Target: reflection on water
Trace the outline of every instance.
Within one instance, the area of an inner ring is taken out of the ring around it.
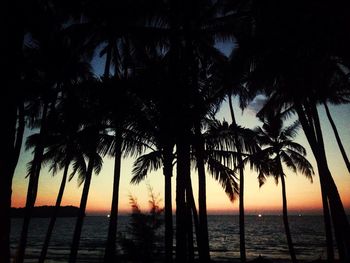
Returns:
[[[260,255],[272,258],[289,259],[288,249],[284,232],[283,222],[281,216],[266,216],[264,215],[260,217],[256,216],[246,216],[246,249],[248,258],[254,258]],[[293,241],[298,258],[301,259],[311,260],[319,258],[324,258],[326,254],[323,221],[322,216],[290,216],[289,218]],[[208,216],[208,221],[211,255],[213,259],[230,259],[239,257],[239,237],[238,216],[224,215],[219,216],[215,215]],[[98,262],[102,260],[108,227],[108,217],[86,217],[84,223],[80,244],[78,262]],[[72,239],[75,222],[75,218],[58,218],[48,252],[48,259],[53,260],[47,262],[67,262],[70,244]],[[46,230],[48,225],[49,219],[45,218],[36,218],[31,221],[28,242],[28,247],[26,251],[28,261],[37,259],[40,252]],[[12,253],[14,253],[15,248],[18,243],[22,221],[21,219],[12,219],[11,242]],[[129,218],[128,216],[121,216],[118,222],[118,228],[120,232],[125,231]]]

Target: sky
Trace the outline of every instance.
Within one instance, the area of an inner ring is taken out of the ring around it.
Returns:
[[[320,186],[315,160],[301,128],[296,140],[306,148],[308,160],[312,163],[316,173],[312,183],[301,174],[296,174],[285,168],[288,206],[289,214],[321,214],[322,210]],[[149,207],[148,185],[152,186],[154,194],[160,198],[160,204],[164,206],[164,177],[161,170],[149,174],[146,180],[138,185],[131,185],[130,182],[133,159],[124,159],[122,163],[119,198],[119,211],[123,214],[132,212],[129,202],[130,196],[136,197],[142,211],[147,211]],[[245,172],[245,186],[244,193],[246,214],[280,214],[282,209],[281,184],[276,185],[273,178],[268,178],[267,182],[260,189],[256,173],[247,168]],[[329,166],[347,213],[350,214],[350,175],[347,171],[334,137],[330,124],[326,118],[324,110],[321,106],[319,109]],[[113,159],[105,157],[103,168],[100,174],[93,176],[87,206],[87,215],[109,215],[112,194],[113,172]],[[208,172],[206,181],[207,187],[207,205],[209,214],[238,214],[238,200],[230,202],[219,183],[213,179]],[[54,205],[61,180],[63,171],[61,171],[54,176],[49,173],[47,168],[43,168],[40,175],[37,201],[35,206],[48,205]],[[28,183],[26,176],[26,165],[32,158],[31,153],[22,151],[13,181],[12,207],[24,207]],[[350,155],[350,124],[347,120],[350,113],[350,105],[329,107],[333,116],[344,144],[346,152]],[[260,124],[255,115],[256,110],[260,104],[257,99],[243,112],[235,105],[237,122],[242,126],[253,128]],[[70,205],[79,206],[83,186],[78,187],[77,178],[73,178],[67,185],[64,195],[62,205]],[[227,103],[224,102],[216,118],[231,122]],[[198,184],[196,172],[192,171],[193,190],[197,201]],[[173,209],[175,209],[175,172],[172,181],[172,189]]]
[[[302,129],[301,128],[295,140],[307,149],[307,158],[314,167],[315,173],[312,183],[301,174],[296,174],[285,168],[288,209],[290,214],[322,214],[322,207],[320,185],[317,170],[316,163]],[[131,185],[130,183],[133,159],[124,159],[122,163],[119,196],[119,213],[131,213],[131,207],[129,203],[130,196],[136,198],[142,210],[147,211],[149,204],[148,186],[152,187],[154,194],[158,195],[161,205],[164,205],[164,177],[161,170],[149,174],[146,180],[138,185]],[[260,188],[258,182],[256,173],[247,168],[245,172],[245,183],[244,196],[246,214],[280,214],[282,209],[282,200],[281,185],[276,185],[273,178],[268,178],[267,182]],[[323,107],[318,107],[322,126],[329,167],[335,181],[344,206],[348,214],[350,214],[350,175],[347,170],[339,150],[332,130]],[[87,205],[87,215],[105,215],[109,214],[112,196],[113,174],[114,161],[110,158],[105,158],[101,174],[93,176]],[[232,203],[226,195],[218,182],[216,182],[207,171],[206,183],[207,187],[207,204],[208,212],[212,214],[238,214],[238,199]],[[63,170],[54,176],[49,173],[47,168],[43,168],[39,180],[39,187],[36,206],[45,205],[54,205],[61,181]],[[32,158],[31,153],[22,151],[14,176],[13,184],[12,207],[24,207],[28,183],[26,176],[26,165]],[[348,120],[350,115],[350,104],[338,106],[330,106],[331,113],[336,124],[346,152],[350,156],[350,124]],[[250,104],[244,112],[239,109],[237,101],[234,101],[235,115],[239,125],[249,128],[253,128],[261,124],[255,116],[261,106],[262,100],[258,97]],[[66,186],[62,205],[70,205],[79,206],[83,186],[78,187],[77,178],[73,178]],[[92,62],[93,69],[96,75],[102,75],[103,71],[105,58],[96,55]],[[224,101],[217,115],[217,119],[231,122],[228,103]],[[218,42],[216,46],[228,57],[235,45],[231,43]],[[196,171],[192,171],[193,192],[197,201],[198,183]],[[175,209],[175,182],[176,168],[174,168],[172,183],[172,190],[173,209]]]

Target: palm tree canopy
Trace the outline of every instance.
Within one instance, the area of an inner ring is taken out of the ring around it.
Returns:
[[[285,176],[282,168],[279,164],[283,163],[294,172],[299,172],[303,174],[312,182],[312,176],[314,173],[313,167],[305,157],[307,152],[303,146],[293,141],[297,134],[297,132],[300,126],[299,121],[295,121],[289,125],[284,126],[283,119],[284,112],[278,114],[272,113],[262,118],[263,123],[262,127],[254,128],[257,135],[257,139],[261,147],[261,151],[257,153],[261,160],[268,161],[269,170],[265,170],[265,175],[273,175],[277,184],[279,176]],[[261,185],[265,182],[261,173],[258,178]],[[260,162],[257,158],[254,160]]]

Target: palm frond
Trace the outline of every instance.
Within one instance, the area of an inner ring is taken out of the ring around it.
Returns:
[[[301,172],[304,176],[305,175],[312,183],[313,181],[312,175],[314,175],[314,171],[312,166],[310,162],[302,155],[297,152],[293,152],[295,151],[291,152],[290,153],[290,157],[293,161],[296,167],[297,171]]]
[[[95,153],[94,160],[94,172],[97,176],[101,171],[103,166],[103,158],[97,153]]]
[[[145,154],[137,158],[134,163],[132,172],[133,178],[132,176],[131,183],[134,184],[138,184],[143,180],[144,180],[149,172],[158,170],[162,165],[162,156],[160,151],[154,151],[147,154]]]
[[[233,202],[236,198],[239,193],[239,187],[237,181],[238,180],[233,170],[223,165],[219,162],[213,158],[209,158],[207,163],[208,169],[213,178],[219,182],[228,196],[231,202]]]
[[[286,154],[286,152],[282,151],[281,150],[280,155],[281,159],[284,164],[295,173],[296,173],[297,169],[297,168],[293,160],[290,156],[291,155]]]
[[[209,158],[211,158],[215,160],[232,169],[233,169],[237,166],[238,160],[238,153],[233,151],[223,150],[207,150],[206,153]]]
[[[291,151],[296,152],[304,156],[306,155],[306,149],[301,145],[297,143],[290,141],[285,141],[284,144],[287,150],[287,151]]]
[[[69,180],[70,182],[76,173],[80,174],[84,177],[86,176],[87,170],[86,162],[83,155],[78,155],[74,157],[72,164],[72,171],[70,175],[69,176]]]
[[[296,120],[290,125],[282,129],[281,133],[280,131],[280,136],[284,138],[295,138],[297,136],[299,128],[300,128],[300,124],[299,120]]]

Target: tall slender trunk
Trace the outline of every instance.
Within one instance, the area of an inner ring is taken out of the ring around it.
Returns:
[[[330,111],[326,102],[323,103],[325,108],[328,119],[332,127],[337,143],[340,150],[345,163],[349,173],[350,173],[350,162],[348,158],[341,140],[336,126],[330,113]]]
[[[315,128],[317,137],[319,141],[319,147],[318,147],[320,159],[322,159],[322,163],[320,165],[322,171],[322,175],[325,179],[325,186],[327,187],[326,191],[330,207],[330,210],[334,227],[334,231],[338,249],[339,256],[340,260],[343,260],[350,263],[350,226],[338,191],[328,166],[325,149],[321,127],[317,109],[316,104],[312,104],[315,105],[311,109],[312,114],[315,121]]]
[[[29,176],[29,180],[27,194],[25,210],[25,214],[23,222],[20,240],[19,246],[16,257],[15,262],[18,263],[23,263],[25,254],[25,250],[27,242],[28,233],[31,216],[32,211],[34,207],[37,195],[39,179],[41,168],[42,159],[44,150],[44,138],[46,135],[46,122],[48,110],[49,103],[45,100],[44,103],[41,121],[41,125],[39,135],[39,141],[37,147],[36,145],[33,161],[33,169]]]
[[[190,176],[187,177],[186,186],[186,201],[187,205],[189,208],[189,214],[190,218],[192,214],[193,219],[193,224],[192,224],[192,220],[188,220],[191,222],[191,226],[189,229],[188,235],[190,235],[191,236],[187,239],[192,242],[192,245],[190,242],[189,245],[189,260],[195,259],[194,258],[194,254],[192,256],[191,251],[193,247],[193,225],[194,224],[195,229],[195,233],[198,250],[199,254],[201,252],[200,245],[201,247],[200,238],[200,234],[199,221],[198,214],[194,198],[192,185],[191,178]],[[193,252],[194,253],[194,249]]]
[[[111,208],[109,225],[107,241],[104,259],[104,262],[117,262],[116,252],[116,238],[117,232],[118,214],[119,192],[119,187],[121,168],[122,146],[122,140],[121,135],[117,130],[115,139],[116,143],[115,159],[114,168],[114,172],[113,191]]]
[[[15,105],[8,105],[7,101],[0,103],[0,112],[3,125],[2,128],[2,136],[0,136],[0,188],[0,209],[1,213],[0,222],[0,261],[6,263],[10,263],[10,238],[11,216],[11,205],[12,185],[12,181],[15,165],[13,168],[14,150],[14,146],[16,138],[16,124],[17,120],[16,107]],[[10,107],[7,108],[3,107],[6,105]]]
[[[1,171],[0,182],[1,187],[0,196],[0,208],[1,212],[0,225],[0,261],[6,263],[10,263],[10,240],[11,218],[11,209],[12,179],[12,175],[10,171],[11,169],[6,170],[1,163],[0,166],[0,173]]]
[[[13,175],[18,162],[23,138],[24,128],[24,115],[23,102],[19,103],[17,111],[15,105],[3,108],[2,106],[6,106],[6,102],[0,104],[0,113],[7,113],[1,118],[4,124],[2,128],[2,135],[0,139],[0,149],[1,147],[0,156],[0,209],[1,213],[0,222],[0,262],[6,263],[10,262],[10,241],[11,217],[11,206],[12,184]]]
[[[194,250],[193,235],[193,231],[192,212],[191,205],[187,200],[186,202],[186,232],[188,248],[188,254],[186,262],[194,262]],[[186,195],[188,195],[187,192]]]
[[[327,259],[330,263],[334,261],[334,255],[333,240],[330,215],[329,207],[326,190],[325,181],[323,177],[319,173],[322,200],[325,231],[326,239],[327,255]],[[305,109],[300,103],[296,103],[296,108],[299,119],[310,146],[312,150],[318,165],[317,157],[318,155],[316,150],[317,146],[317,141],[315,131],[313,126],[314,126],[312,119]]]
[[[333,223],[340,260],[345,262],[350,261],[350,228],[348,220],[342,203],[336,186],[328,167],[322,133],[319,119],[315,102],[309,102],[308,105],[296,105],[298,115],[316,160],[320,178],[322,191],[324,191],[327,198]],[[330,232],[332,230],[327,230],[326,234]],[[330,246],[328,242],[326,246]],[[306,112],[307,109],[310,112]],[[330,236],[325,238],[331,238]]]
[[[186,236],[186,201],[185,197],[186,187],[186,180],[187,176],[190,176],[190,147],[188,142],[186,136],[178,139],[178,141],[176,145],[177,149],[177,166],[176,189],[176,262],[181,263],[186,262],[188,253],[188,246]]]
[[[0,105],[1,133],[0,140],[0,209],[1,213],[0,220],[0,262],[6,263],[10,262],[10,248],[11,210],[12,180],[16,168],[22,142],[24,126],[24,122],[23,105],[23,101],[18,105],[20,95],[17,88],[21,86],[19,82],[21,78],[22,55],[24,35],[24,11],[21,3],[14,1],[5,1],[2,5],[3,22],[1,23],[6,26],[2,32],[2,39],[1,44],[2,50],[6,50],[6,54],[3,61],[2,73],[2,79]]]
[[[198,172],[198,194],[199,216],[199,239],[197,239],[198,243],[199,254],[199,258],[201,262],[209,262],[210,260],[209,242],[208,231],[207,215],[206,194],[206,180],[204,160],[204,143],[201,132],[200,128],[200,124],[196,121],[195,127],[196,145],[195,150]]]
[[[173,167],[173,155],[172,150],[173,152],[173,147],[168,145],[164,147],[163,160],[164,158],[163,165],[163,172],[165,180],[164,198],[165,200],[165,212],[164,210],[165,218],[165,262],[170,263],[173,261],[173,229],[172,206],[172,192],[171,194],[172,187],[171,182]]]
[[[291,259],[293,263],[296,263],[297,261],[291,235],[290,230],[288,218],[287,205],[286,189],[285,180],[284,176],[285,176],[283,172],[281,163],[279,163],[279,164],[281,171],[281,175],[280,175],[282,187],[282,193],[283,213],[283,221],[285,229],[288,246]]]
[[[69,263],[75,263],[77,258],[78,251],[80,238],[84,219],[85,215],[86,206],[88,197],[91,180],[93,171],[94,163],[95,162],[93,154],[89,156],[89,162],[84,184],[78,215],[75,227],[71,249],[69,259]]]
[[[66,163],[61,183],[57,197],[55,207],[49,223],[49,224],[45,239],[39,259],[39,263],[43,263],[45,260],[50,241],[55,224],[62,199],[64,192],[67,179],[69,164],[70,166],[70,161],[69,159]]]
[[[320,178],[321,194],[322,203],[323,209],[323,213],[325,229],[326,240],[327,254],[327,259],[330,263],[334,261],[334,253],[333,236],[331,222],[331,218],[330,214],[329,205],[326,192],[325,190],[326,188],[323,178]]]
[[[231,95],[228,95],[228,97],[230,112],[234,129],[234,137],[237,154],[239,173],[240,186],[239,197],[239,222],[240,244],[240,254],[241,262],[246,262],[245,236],[245,222],[244,199],[244,167],[240,142],[238,137],[237,128],[238,126],[235,118],[232,101]]]

